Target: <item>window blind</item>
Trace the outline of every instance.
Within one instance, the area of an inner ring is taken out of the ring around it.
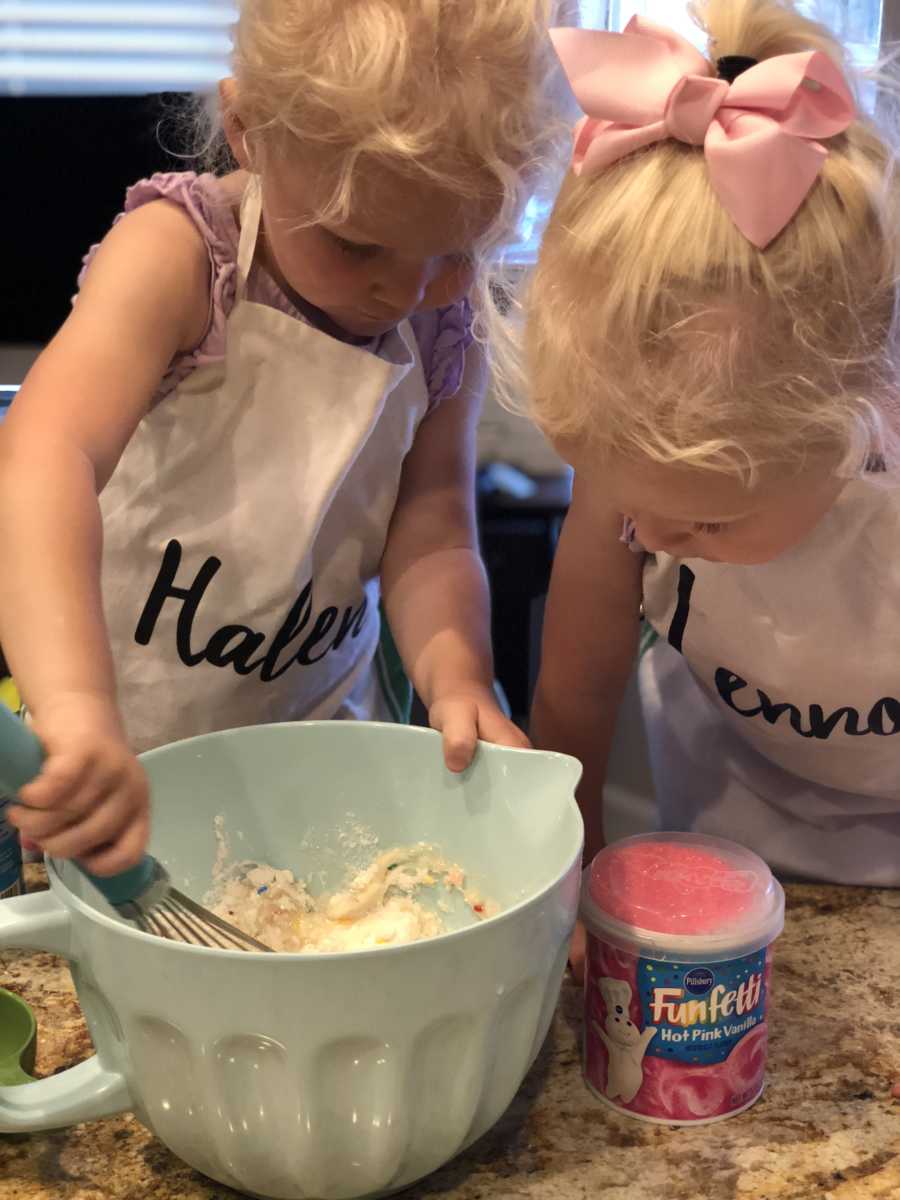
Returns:
[[[115,94],[199,90],[210,86],[224,74],[230,46],[228,28],[234,17],[235,0],[0,0],[0,92],[16,95]],[[868,67],[879,57],[883,0],[801,0],[801,8],[827,21],[850,46],[860,64]],[[587,27],[620,28],[634,11],[675,26],[692,38],[700,40],[680,0],[569,0]]]
[[[230,46],[229,27],[234,18],[234,8],[224,0],[37,0],[0,0],[0,93],[11,95],[126,94],[166,91],[192,91],[209,87],[225,74]]]
[[[864,69],[873,66],[880,55],[883,10],[897,5],[897,0],[798,0],[798,8],[807,15],[826,24],[848,48],[859,66]],[[622,29],[633,14],[638,13],[655,22],[672,27],[705,51],[705,38],[691,18],[686,0],[605,0],[606,19],[610,28]],[[583,0],[582,9],[590,9],[601,16],[598,26],[602,23],[604,0]]]

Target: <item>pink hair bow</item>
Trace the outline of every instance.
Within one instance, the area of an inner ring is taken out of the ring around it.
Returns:
[[[853,98],[839,67],[822,52],[792,53],[763,60],[738,76],[733,83],[714,77],[708,61],[678,33],[634,16],[623,33],[563,28],[551,30],[552,40],[575,96],[586,116],[576,125],[573,168],[576,173],[595,173],[637,150],[669,137],[704,147],[711,183],[720,201],[742,233],[758,248],[766,247],[794,217],[816,180],[829,151],[817,141],[845,131],[857,114]]]

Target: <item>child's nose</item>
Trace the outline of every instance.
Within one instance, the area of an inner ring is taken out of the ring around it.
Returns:
[[[418,262],[395,262],[376,285],[375,292],[379,301],[401,313],[411,313],[416,310],[422,301],[432,277],[432,267],[430,261]]]

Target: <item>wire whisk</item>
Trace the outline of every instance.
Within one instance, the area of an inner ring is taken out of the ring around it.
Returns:
[[[146,853],[135,867],[111,877],[100,877],[90,874],[78,862],[74,864],[125,920],[132,922],[143,932],[167,939],[215,949],[272,952],[271,948],[227,922],[171,886],[170,877],[161,862]],[[40,774],[45,757],[42,744],[29,727],[0,703],[0,794],[13,795]]]
[[[152,872],[144,889],[134,898],[119,903],[111,902],[123,918],[132,922],[142,931],[159,937],[214,949],[245,950],[272,952],[270,947],[226,921],[172,886],[168,873],[158,860],[147,856]]]

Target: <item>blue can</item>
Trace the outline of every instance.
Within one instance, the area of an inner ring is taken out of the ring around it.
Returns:
[[[12,802],[10,798],[0,796],[0,900],[21,894],[24,890],[23,881],[21,848],[17,832],[5,819],[7,809]]]

